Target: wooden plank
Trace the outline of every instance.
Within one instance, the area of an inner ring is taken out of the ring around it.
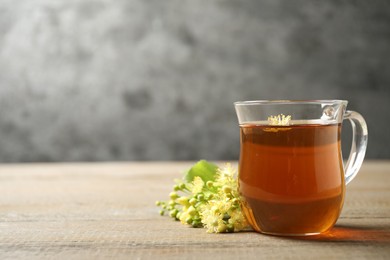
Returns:
[[[190,166],[193,162],[102,163],[0,165],[0,259],[26,258],[31,259],[74,258],[79,259],[120,258],[133,259],[150,259],[158,257],[162,259],[237,259],[313,259],[351,258],[370,259],[390,259],[390,161],[367,161],[355,180],[348,186],[344,209],[336,227],[330,232],[321,236],[302,238],[287,238],[262,235],[254,232],[245,232],[233,234],[207,234],[204,229],[195,229],[184,226],[166,217],[160,217],[154,204],[155,200],[166,198],[171,188],[174,178],[180,178],[182,172]]]

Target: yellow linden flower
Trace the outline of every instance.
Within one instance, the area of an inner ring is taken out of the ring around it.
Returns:
[[[226,163],[225,167],[221,168],[220,167],[217,171],[218,176],[217,176],[219,180],[223,181],[224,180],[227,178],[234,178],[234,177],[236,174],[236,170],[232,167],[230,163]]]
[[[214,195],[213,199],[209,200],[206,204],[199,208],[199,213],[201,217],[201,220],[208,233],[215,233],[239,231],[248,226],[248,224],[240,209],[239,200],[239,195],[237,189],[237,182],[235,178],[236,171],[229,163],[223,168],[218,169],[214,186],[218,188],[218,192]]]
[[[202,207],[200,211],[200,214],[202,218],[202,222],[207,230],[208,233],[218,233],[221,228],[224,224],[223,219],[223,215],[219,210],[215,208],[212,202],[210,202]]]
[[[239,231],[245,229],[248,225],[248,224],[246,220],[243,216],[242,213],[236,210],[230,212],[230,218],[228,222],[234,226],[234,231]]]
[[[270,125],[277,125],[286,126],[290,124],[291,116],[292,115],[289,115],[285,116],[284,114],[280,114],[276,116],[272,116],[272,115],[268,117],[268,121]]]
[[[182,212],[179,219],[182,222],[180,223],[187,224],[187,222],[191,217],[191,216],[188,211],[188,207],[184,206],[183,205]]]

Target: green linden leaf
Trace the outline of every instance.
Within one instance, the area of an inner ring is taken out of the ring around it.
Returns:
[[[188,171],[185,175],[184,179],[189,183],[192,182],[195,177],[198,176],[206,183],[208,181],[214,181],[215,179],[216,172],[218,168],[218,166],[205,160],[202,160],[197,163],[191,168]]]

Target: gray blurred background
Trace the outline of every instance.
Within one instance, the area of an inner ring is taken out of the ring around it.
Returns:
[[[115,1],[93,0],[0,0],[0,162],[60,161],[157,160],[237,159],[239,151],[239,135],[236,117],[232,102],[240,100],[267,99],[349,99],[349,109],[357,110],[366,118],[369,128],[368,158],[390,158],[390,3],[385,0],[324,1],[302,0],[218,0],[119,0]],[[344,142],[350,143],[348,134]]]

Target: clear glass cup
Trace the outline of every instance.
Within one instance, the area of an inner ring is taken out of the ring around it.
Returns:
[[[335,224],[340,214],[344,202],[345,187],[356,175],[362,164],[366,150],[368,129],[364,119],[359,113],[352,111],[346,111],[347,101],[343,100],[315,100],[299,101],[281,100],[265,101],[246,101],[234,103],[240,127],[239,191],[242,199],[242,208],[246,217],[254,230],[263,233],[277,235],[290,235],[295,236],[319,234],[328,230]],[[341,149],[341,126],[344,119],[350,120],[353,132],[353,139],[349,158],[344,168]]]

